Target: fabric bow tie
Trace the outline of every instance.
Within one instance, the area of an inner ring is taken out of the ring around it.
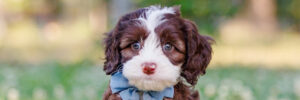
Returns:
[[[173,87],[169,87],[165,89],[162,91],[141,91],[137,88],[133,86],[128,83],[128,79],[123,76],[122,71],[117,71],[116,73],[112,74],[110,82],[110,86],[112,91],[112,93],[119,93],[120,97],[121,95],[122,100],[139,100],[140,97],[139,93],[142,93],[143,99],[144,100],[163,100],[164,97],[173,98],[174,94],[174,89]]]

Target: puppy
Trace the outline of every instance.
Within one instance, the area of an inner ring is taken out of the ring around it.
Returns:
[[[140,99],[147,100],[155,100],[159,99],[168,100],[199,100],[199,93],[193,89],[197,82],[198,76],[205,74],[205,71],[211,59],[212,50],[211,45],[213,39],[209,37],[200,35],[195,24],[193,22],[181,17],[180,11],[180,7],[171,7],[149,6],[151,7],[142,8],[123,16],[118,22],[115,28],[110,32],[105,40],[106,45],[105,50],[106,60],[104,64],[104,70],[107,75],[112,75],[109,87],[103,96],[103,100],[136,100]]]

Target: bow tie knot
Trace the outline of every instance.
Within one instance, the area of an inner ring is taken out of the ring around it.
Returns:
[[[173,98],[174,94],[174,89],[173,87],[169,87],[165,89],[162,91],[141,91],[137,88],[129,84],[128,79],[124,77],[121,71],[117,71],[116,73],[112,74],[110,82],[110,88],[111,86],[112,93],[119,93],[120,97],[121,95],[122,100],[140,100],[138,99],[143,98],[143,100],[163,100],[164,97]],[[142,97],[139,96],[141,95]]]

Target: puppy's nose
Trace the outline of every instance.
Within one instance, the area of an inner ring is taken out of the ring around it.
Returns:
[[[143,63],[141,66],[143,67],[143,72],[148,75],[150,75],[154,73],[157,66],[155,63],[151,62],[145,62],[147,63]]]

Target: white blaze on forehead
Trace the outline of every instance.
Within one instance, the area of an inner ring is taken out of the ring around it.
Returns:
[[[142,21],[144,26],[145,26],[149,33],[148,37],[144,41],[144,45],[142,49],[139,53],[141,55],[145,57],[149,57],[150,58],[149,60],[153,59],[154,58],[155,60],[155,56],[159,56],[162,55],[167,58],[163,53],[161,49],[161,48],[158,37],[154,30],[155,30],[156,27],[165,21],[164,16],[164,14],[174,14],[175,12],[175,10],[173,8],[169,7],[165,7],[161,8],[160,6],[150,6],[146,12],[145,11],[145,16],[141,16],[139,19]]]
[[[147,29],[152,33],[154,32],[155,27],[156,27],[161,24],[161,23],[165,21],[164,19],[163,21],[164,16],[162,15],[167,14],[175,14],[175,10],[173,8],[169,7],[165,7],[161,8],[160,6],[150,6],[146,12],[145,11],[145,16],[142,14],[139,19],[143,21]]]

